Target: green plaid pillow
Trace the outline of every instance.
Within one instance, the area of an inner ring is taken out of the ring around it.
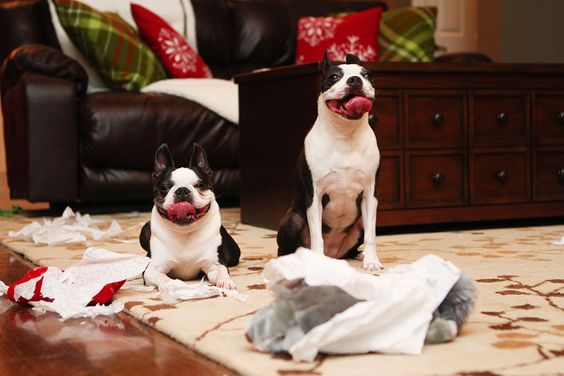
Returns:
[[[380,26],[379,47],[380,56],[379,61],[388,62],[428,62],[433,60],[435,47],[434,35],[436,24],[436,8],[424,7],[406,7],[384,12],[382,18]]]
[[[150,49],[144,45],[133,29],[121,18],[117,14],[101,12],[75,0],[54,0],[59,20],[69,37],[74,44],[99,71],[104,80],[110,88],[117,90],[137,91],[154,81],[165,79],[166,74],[160,62]]]

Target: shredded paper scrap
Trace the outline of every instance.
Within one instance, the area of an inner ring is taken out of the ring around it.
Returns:
[[[42,224],[36,221],[24,227],[18,231],[10,231],[7,235],[11,238],[16,238],[21,239],[39,244],[55,245],[86,242],[88,240],[98,241],[113,238],[121,239],[132,230],[141,227],[138,225],[124,230],[114,219],[106,230],[101,230],[97,225],[104,221],[94,221],[89,214],[82,215],[74,212],[71,208],[67,207],[64,211],[61,217],[55,218],[51,220],[44,218]],[[127,242],[125,239],[121,241]]]

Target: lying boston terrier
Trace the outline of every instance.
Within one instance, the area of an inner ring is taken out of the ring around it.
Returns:
[[[346,64],[334,65],[329,59],[326,51],[322,64],[321,94],[318,99],[318,117],[305,139],[304,147],[298,162],[299,177],[297,195],[292,206],[282,220],[277,237],[279,256],[295,252],[297,248],[302,246],[335,258],[351,257],[358,254],[357,248],[364,242],[363,268],[372,271],[383,268],[376,254],[375,235],[377,202],[375,195],[375,181],[380,159],[380,155],[375,136],[367,121],[375,95],[370,72],[362,67],[358,56],[347,54]]]
[[[175,168],[171,153],[165,143],[157,149],[152,177],[153,182],[154,202],[150,221],[145,224],[140,235],[141,246],[146,250],[151,260],[144,274],[145,284],[156,286],[160,289],[166,288],[172,277],[184,280],[196,278],[201,272],[205,273],[211,283],[221,288],[236,289],[235,285],[231,279],[227,267],[238,265],[240,254],[240,248],[221,224],[220,210],[212,190],[212,174],[204,149],[195,143],[188,168],[183,167]]]

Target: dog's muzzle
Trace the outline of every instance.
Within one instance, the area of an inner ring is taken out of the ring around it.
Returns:
[[[169,220],[176,224],[185,225],[190,224],[198,220],[204,216],[209,210],[210,204],[207,205],[201,208],[195,208],[194,205],[189,202],[184,201],[173,204],[167,211],[166,215]]]
[[[373,100],[364,96],[360,95],[348,95],[341,99],[326,100],[327,107],[333,112],[345,118],[353,120],[357,120],[361,118],[365,113],[370,112],[372,108]]]

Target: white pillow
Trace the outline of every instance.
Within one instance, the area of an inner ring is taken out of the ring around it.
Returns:
[[[150,10],[162,18],[168,23],[178,32],[182,35],[185,35],[184,25],[186,21],[186,26],[187,39],[190,45],[197,51],[196,25],[195,15],[192,4],[190,0],[149,0],[136,0],[132,1],[118,0],[77,0],[100,11],[106,11],[115,12],[133,27],[137,29],[130,10],[130,3],[136,3]],[[63,53],[79,62],[85,70],[89,78],[88,93],[111,90],[105,84],[97,71],[74,45],[61,25],[53,1],[49,0],[49,8],[52,22],[60,45]]]

